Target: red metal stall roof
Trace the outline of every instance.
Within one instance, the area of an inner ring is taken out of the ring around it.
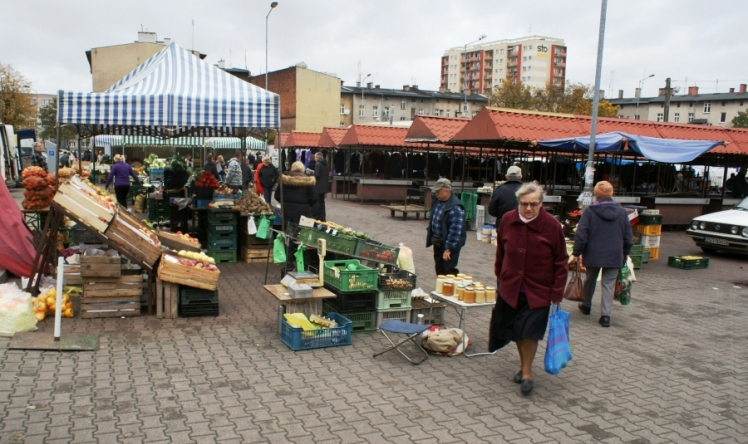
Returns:
[[[286,147],[286,142],[290,135],[290,133],[280,133],[280,142],[281,142],[280,146],[282,147]]]
[[[324,127],[320,137],[319,143],[319,147],[330,148],[337,148],[348,130],[346,128],[334,127]]]
[[[449,140],[471,121],[465,118],[429,117],[431,116],[416,116],[404,139],[407,142],[414,142],[443,143]]]
[[[532,142],[538,140],[581,136],[588,132],[583,123],[573,115],[565,114],[549,113],[497,108],[484,108],[461,130],[450,139],[450,143],[469,142],[487,142],[503,140],[526,142]]]
[[[404,142],[405,136],[408,132],[408,128],[399,127],[379,126],[353,125],[347,130],[345,135],[339,144],[341,146],[365,146],[371,148],[381,147],[385,148],[412,148],[412,146]]]
[[[292,131],[289,137],[286,142],[286,146],[292,148],[316,148],[319,146],[319,142],[321,135],[321,133],[306,132]]]

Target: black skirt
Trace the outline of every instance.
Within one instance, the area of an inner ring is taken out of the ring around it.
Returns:
[[[512,307],[499,296],[492,313],[489,336],[489,352],[493,352],[505,346],[510,342],[525,339],[540,340],[544,338],[549,316],[550,306],[533,309],[529,307],[525,293],[520,292],[516,309]]]

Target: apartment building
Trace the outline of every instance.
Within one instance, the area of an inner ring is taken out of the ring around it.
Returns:
[[[340,127],[346,127],[352,124],[362,124],[382,122],[392,122],[394,126],[398,122],[411,122],[417,115],[451,117],[472,117],[489,103],[487,97],[477,94],[470,94],[466,96],[460,93],[424,90],[419,89],[417,85],[404,85],[402,89],[386,89],[368,82],[364,87],[359,83],[355,86],[340,85]]]
[[[546,84],[565,85],[567,47],[562,39],[539,36],[529,36],[522,38],[496,41],[473,45],[454,47],[446,50],[441,60],[441,75],[440,90],[472,94],[490,94],[505,78],[533,87],[544,88]]]
[[[623,91],[619,91],[618,98],[609,100],[611,104],[619,106],[618,117],[622,118],[663,122],[703,124],[726,127],[730,127],[733,118],[737,116],[738,112],[745,111],[748,107],[748,94],[746,84],[740,84],[738,90],[731,88],[725,93],[700,94],[697,86],[688,87],[687,94],[671,95],[670,100],[668,119],[665,119],[665,92],[663,87],[657,97],[643,97],[623,98]]]
[[[167,38],[159,42],[156,32],[146,32],[140,31],[138,35],[138,40],[132,43],[94,48],[85,52],[92,76],[92,92],[96,93],[105,91],[115,83],[149,58],[171,43],[171,39]],[[207,56],[193,49],[193,54],[203,59]]]

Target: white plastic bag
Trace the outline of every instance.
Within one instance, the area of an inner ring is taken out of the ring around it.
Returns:
[[[247,233],[250,235],[255,235],[257,232],[257,228],[254,220],[254,216],[250,216],[248,220]]]
[[[405,270],[411,273],[415,274],[415,268],[412,250],[404,245],[404,243],[400,243],[399,246],[400,248],[397,261],[399,269]]]
[[[37,321],[34,315],[31,295],[19,289],[15,283],[8,283],[0,285],[0,334],[11,334],[37,330]]]

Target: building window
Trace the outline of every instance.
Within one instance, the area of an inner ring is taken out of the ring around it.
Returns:
[[[449,118],[450,116],[450,112],[451,111],[447,110],[445,116]]]
[[[655,121],[659,122],[662,122],[664,118],[664,117],[663,113],[658,113],[657,116],[657,120]]]
[[[720,115],[720,123],[725,123],[726,121],[726,113],[724,112],[723,111]]]
[[[439,109],[435,109],[434,112],[434,116],[439,117],[440,115],[440,111]]]
[[[343,115],[344,115],[346,110],[345,109],[345,105],[341,103],[340,106],[340,114]]]
[[[32,105],[36,105],[37,103],[36,99],[31,99],[30,104]]]
[[[363,105],[359,105],[359,117],[361,118],[365,117],[365,106]]]
[[[345,126],[345,123],[344,122],[340,122],[339,126],[342,128],[346,127]]]
[[[423,108],[419,108],[418,113],[419,116],[423,116],[424,115],[424,111]]]
[[[680,109],[681,104],[679,101],[677,104],[678,109],[679,107]]]
[[[52,99],[42,99],[41,102],[42,106],[48,106],[50,104],[51,100]]]
[[[403,115],[401,118],[400,116],[400,121],[405,121],[406,119]]]
[[[705,102],[703,108],[703,113],[705,114],[709,114],[710,112],[711,107],[711,103],[709,102]]]
[[[639,114],[635,114],[634,119],[636,120],[640,120],[640,116]]]
[[[385,118],[389,118],[390,114],[390,108],[389,106],[385,106],[384,109],[383,114]]]
[[[378,118],[378,106],[374,105],[376,106],[373,106],[372,117],[374,118]]]
[[[741,100],[739,103],[739,107],[740,105],[742,107],[744,104],[743,100],[742,102]]]
[[[463,103],[463,112],[466,113],[467,113],[468,109],[468,106],[466,102],[464,105]]]
[[[722,101],[724,102],[721,102],[722,107],[723,106],[726,106],[726,102]]]
[[[690,112],[689,114],[688,112],[688,123],[691,123],[694,119],[694,113]]]
[[[680,118],[679,113],[675,113],[674,115],[674,119],[673,121],[677,123],[680,122]]]
[[[406,101],[407,100],[403,99],[401,101],[401,110],[405,110],[406,108]]]

